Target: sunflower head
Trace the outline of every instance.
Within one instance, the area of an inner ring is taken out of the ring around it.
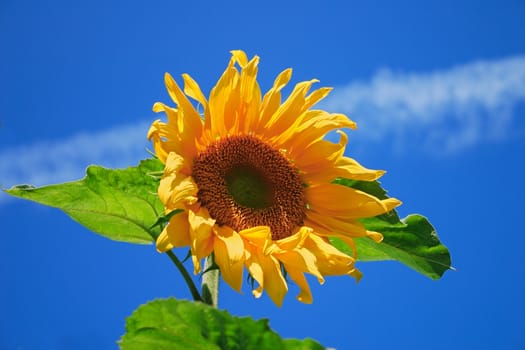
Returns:
[[[401,203],[393,198],[382,200],[358,190],[333,183],[339,177],[373,182],[384,172],[364,168],[357,161],[344,156],[347,136],[340,130],[340,142],[333,143],[323,139],[329,131],[344,128],[354,129],[356,125],[344,115],[311,108],[330,92],[331,88],[322,88],[309,92],[315,80],[297,83],[287,98],[282,102],[281,91],[291,78],[291,69],[286,69],[277,76],[272,87],[263,95],[256,79],[259,57],[248,59],[244,51],[232,51],[232,56],[226,69],[206,99],[198,84],[188,75],[183,73],[184,91],[169,74],[165,75],[166,87],[176,106],[172,107],[157,102],[152,109],[166,114],[168,122],[154,121],[148,133],[158,157],[166,166],[157,192],[167,212],[183,210],[172,217],[157,240],[157,249],[162,252],[177,247],[190,246],[195,274],[201,271],[201,260],[213,253],[225,281],[236,290],[240,290],[244,268],[258,285],[252,292],[258,298],[264,289],[277,305],[281,305],[288,288],[282,271],[300,287],[299,300],[308,304],[313,300],[304,273],[314,275],[322,284],[326,275],[349,275],[359,279],[361,273],[354,267],[355,257],[344,254],[330,244],[328,237],[338,237],[353,246],[353,237],[369,237],[378,242],[383,238],[380,233],[367,231],[358,219],[386,213]],[[202,109],[202,114],[196,110],[195,101]]]

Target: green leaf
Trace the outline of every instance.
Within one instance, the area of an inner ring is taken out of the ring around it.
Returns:
[[[150,174],[163,170],[163,165],[158,159],[143,160],[137,167],[130,167],[126,169],[108,169],[98,166],[90,166],[87,170],[87,176],[82,180],[37,188],[26,185],[17,186],[5,191],[11,195],[30,200],[42,204],[61,209],[76,221],[93,231],[112,240],[143,244],[152,242],[160,232],[161,226],[153,227],[163,212],[163,207],[157,195],[158,179]]]
[[[365,261],[396,260],[433,279],[439,279],[448,269],[452,269],[450,254],[447,248],[440,241],[434,228],[426,217],[416,214],[412,214],[400,221],[395,209],[389,213],[370,218],[360,220],[368,230],[382,232],[384,239],[380,244],[368,238],[358,238],[354,239],[356,247],[358,260]],[[334,182],[347,186],[352,187],[373,195],[381,199],[387,198],[386,192],[377,181],[368,182],[343,179],[339,179]],[[331,238],[332,243],[341,251],[351,254],[352,250],[348,245],[338,238]]]
[[[268,320],[264,319],[256,321],[248,317],[235,317],[226,312],[202,303],[170,299],[158,299],[141,306],[126,320],[126,333],[119,342],[121,350],[133,350],[182,349],[191,350],[195,349],[218,350],[251,350],[267,349],[278,350],[321,350],[325,348],[313,340],[283,339],[269,327]]]

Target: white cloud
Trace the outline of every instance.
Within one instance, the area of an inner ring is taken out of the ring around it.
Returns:
[[[23,146],[11,148],[0,152],[0,183],[4,188],[17,184],[32,184],[37,186],[54,183],[76,180],[84,177],[86,167],[91,164],[96,164],[108,167],[125,167],[138,164],[139,160],[148,156],[147,151],[148,143],[146,139],[146,133],[150,123],[140,123],[135,125],[129,125],[92,133],[81,133],[63,140],[55,141],[43,141]]]
[[[396,148],[403,148],[410,139],[414,145],[423,146],[428,150],[439,153],[456,151],[484,141],[501,139],[510,133],[514,107],[525,100],[525,55],[494,61],[479,61],[447,69],[426,73],[398,73],[385,69],[378,72],[370,81],[360,82],[352,82],[345,86],[336,88],[332,94],[322,103],[322,107],[334,112],[342,112],[347,114],[358,123],[360,131],[351,134],[361,142],[365,140],[383,141],[388,138]]]

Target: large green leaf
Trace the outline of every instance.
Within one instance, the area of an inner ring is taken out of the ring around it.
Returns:
[[[434,228],[426,218],[417,214],[408,215],[405,219],[400,220],[395,210],[389,213],[371,218],[362,219],[361,221],[368,230],[381,232],[384,238],[381,244],[367,238],[358,238],[354,240],[356,247],[358,260],[367,261],[390,260],[396,260],[433,279],[439,279],[446,270],[451,269],[451,260],[449,251],[440,241]],[[336,183],[355,188],[373,195],[381,199],[387,198],[386,193],[377,181],[371,182],[357,181],[345,179],[338,179]],[[331,238],[332,242],[336,247],[345,252],[351,254],[352,250],[348,245],[339,239]]]
[[[169,299],[158,299],[141,306],[126,320],[126,333],[119,342],[120,348],[124,350],[137,350],[178,349],[195,350],[199,349],[214,350],[258,350],[262,349],[283,350],[321,350],[325,348],[313,340],[283,339],[269,327],[268,320],[264,319],[256,321],[248,317],[234,317],[227,312],[219,310],[202,303],[177,300],[172,298]]]
[[[149,174],[162,171],[164,165],[156,159],[148,159],[141,162],[139,166],[116,170],[95,166],[88,167],[86,177],[82,180],[37,188],[25,185],[17,186],[5,191],[12,195],[61,209],[78,222],[93,231],[113,240],[135,243],[151,243],[159,232],[160,226],[152,227],[163,213],[163,206],[156,194],[159,180]]]

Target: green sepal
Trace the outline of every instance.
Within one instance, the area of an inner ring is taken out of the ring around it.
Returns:
[[[158,299],[143,305],[136,309],[126,321],[126,333],[119,342],[120,350],[153,350],[162,349],[166,350],[177,349],[195,350],[200,349],[219,350],[257,350],[261,349],[284,350],[321,350],[325,348],[318,343],[310,339],[301,340],[293,339],[283,339],[269,327],[268,319],[257,320],[247,317],[236,317],[223,310],[219,310],[203,303],[180,300],[171,298],[167,299]]]

